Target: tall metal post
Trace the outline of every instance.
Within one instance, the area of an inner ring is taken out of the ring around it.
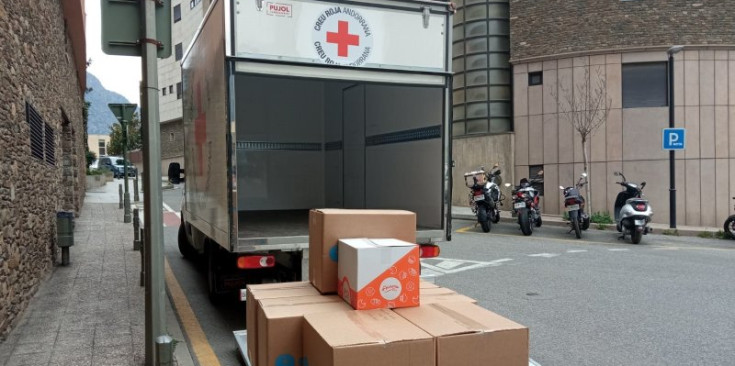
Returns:
[[[130,196],[128,182],[128,160],[127,151],[128,139],[127,128],[130,121],[126,121],[123,117],[120,121],[121,123],[123,142],[123,161],[124,165],[123,168],[124,190],[124,223],[131,223],[131,215]],[[123,115],[124,117],[126,114],[124,110],[127,107],[123,105]]]
[[[684,46],[673,46],[667,51],[668,57],[668,84],[669,98],[668,102],[669,106],[669,128],[675,128],[675,122],[674,73],[674,54],[682,50]],[[670,186],[670,229],[676,229],[676,205],[675,164],[675,151],[670,149],[669,154]]]
[[[142,50],[143,84],[143,94],[142,101],[145,117],[143,142],[144,146],[144,169],[145,173],[144,188],[146,195],[144,201],[144,220],[146,228],[146,254],[150,272],[146,274],[146,338],[146,352],[145,357],[146,365],[152,366],[158,358],[156,354],[156,338],[166,335],[164,267],[163,255],[161,163],[160,130],[159,120],[158,99],[156,22],[155,13],[156,1],[142,1],[142,12],[143,36],[141,40]]]

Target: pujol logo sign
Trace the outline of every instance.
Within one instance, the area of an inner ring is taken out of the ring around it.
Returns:
[[[327,9],[320,14],[315,23],[312,31],[313,45],[318,58],[326,64],[348,66],[361,66],[366,63],[371,53],[373,45],[373,34],[367,19],[355,10],[348,7],[336,6]]]

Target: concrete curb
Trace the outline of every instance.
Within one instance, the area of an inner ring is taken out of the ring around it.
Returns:
[[[677,231],[679,235],[672,235],[676,236],[696,237],[703,232],[714,233],[718,232],[722,228],[678,228]],[[567,222],[563,220],[560,216],[552,216],[542,215],[543,226],[564,227],[568,226]],[[476,216],[472,214],[452,212],[452,219],[476,221]],[[517,219],[512,217],[508,217],[509,212],[503,211],[501,215],[500,223],[508,223],[517,224]],[[666,225],[658,224],[652,224],[652,234],[663,234],[664,231],[669,229]],[[605,224],[606,228],[603,230],[617,232],[615,224]],[[589,230],[598,230],[598,224],[591,223]]]

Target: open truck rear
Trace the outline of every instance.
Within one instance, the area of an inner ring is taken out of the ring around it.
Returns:
[[[308,279],[308,213],[311,208],[400,209],[417,213],[417,238],[421,244],[449,240],[451,189],[450,71],[451,11],[448,3],[429,1],[250,1],[214,0],[182,62],[186,181],[179,244],[184,256],[206,255],[211,295],[242,288],[248,283]]]

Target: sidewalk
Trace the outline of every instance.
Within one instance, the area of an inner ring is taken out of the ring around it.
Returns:
[[[720,227],[705,227],[683,226],[677,226],[677,230],[680,236],[696,236],[704,231],[714,233],[723,229]],[[452,206],[452,218],[456,219],[471,220],[475,221],[476,217],[472,212],[469,206]],[[558,215],[553,215],[543,214],[542,219],[543,225],[556,226],[567,226],[567,222],[563,220],[562,216]],[[653,230],[652,234],[660,234],[665,230],[669,229],[669,224],[661,224],[653,223],[649,225]],[[517,219],[512,217],[510,211],[501,211],[501,222],[517,223]],[[616,230],[615,224],[607,224],[605,230]],[[598,225],[593,222],[590,226],[590,230],[598,230]]]
[[[133,250],[133,225],[123,223],[123,210],[119,208],[118,184],[123,180],[117,179],[103,187],[87,192],[80,217],[75,219],[74,244],[70,249],[70,264],[66,266],[57,265],[47,277],[40,280],[42,283],[19,323],[0,346],[0,366],[42,365],[47,366],[134,366],[145,365],[145,307],[144,288],[139,286],[141,266],[140,252]],[[167,298],[167,331],[176,340],[181,341],[176,348],[174,365],[194,365],[175,315]],[[132,202],[134,192],[131,185],[130,192]]]

